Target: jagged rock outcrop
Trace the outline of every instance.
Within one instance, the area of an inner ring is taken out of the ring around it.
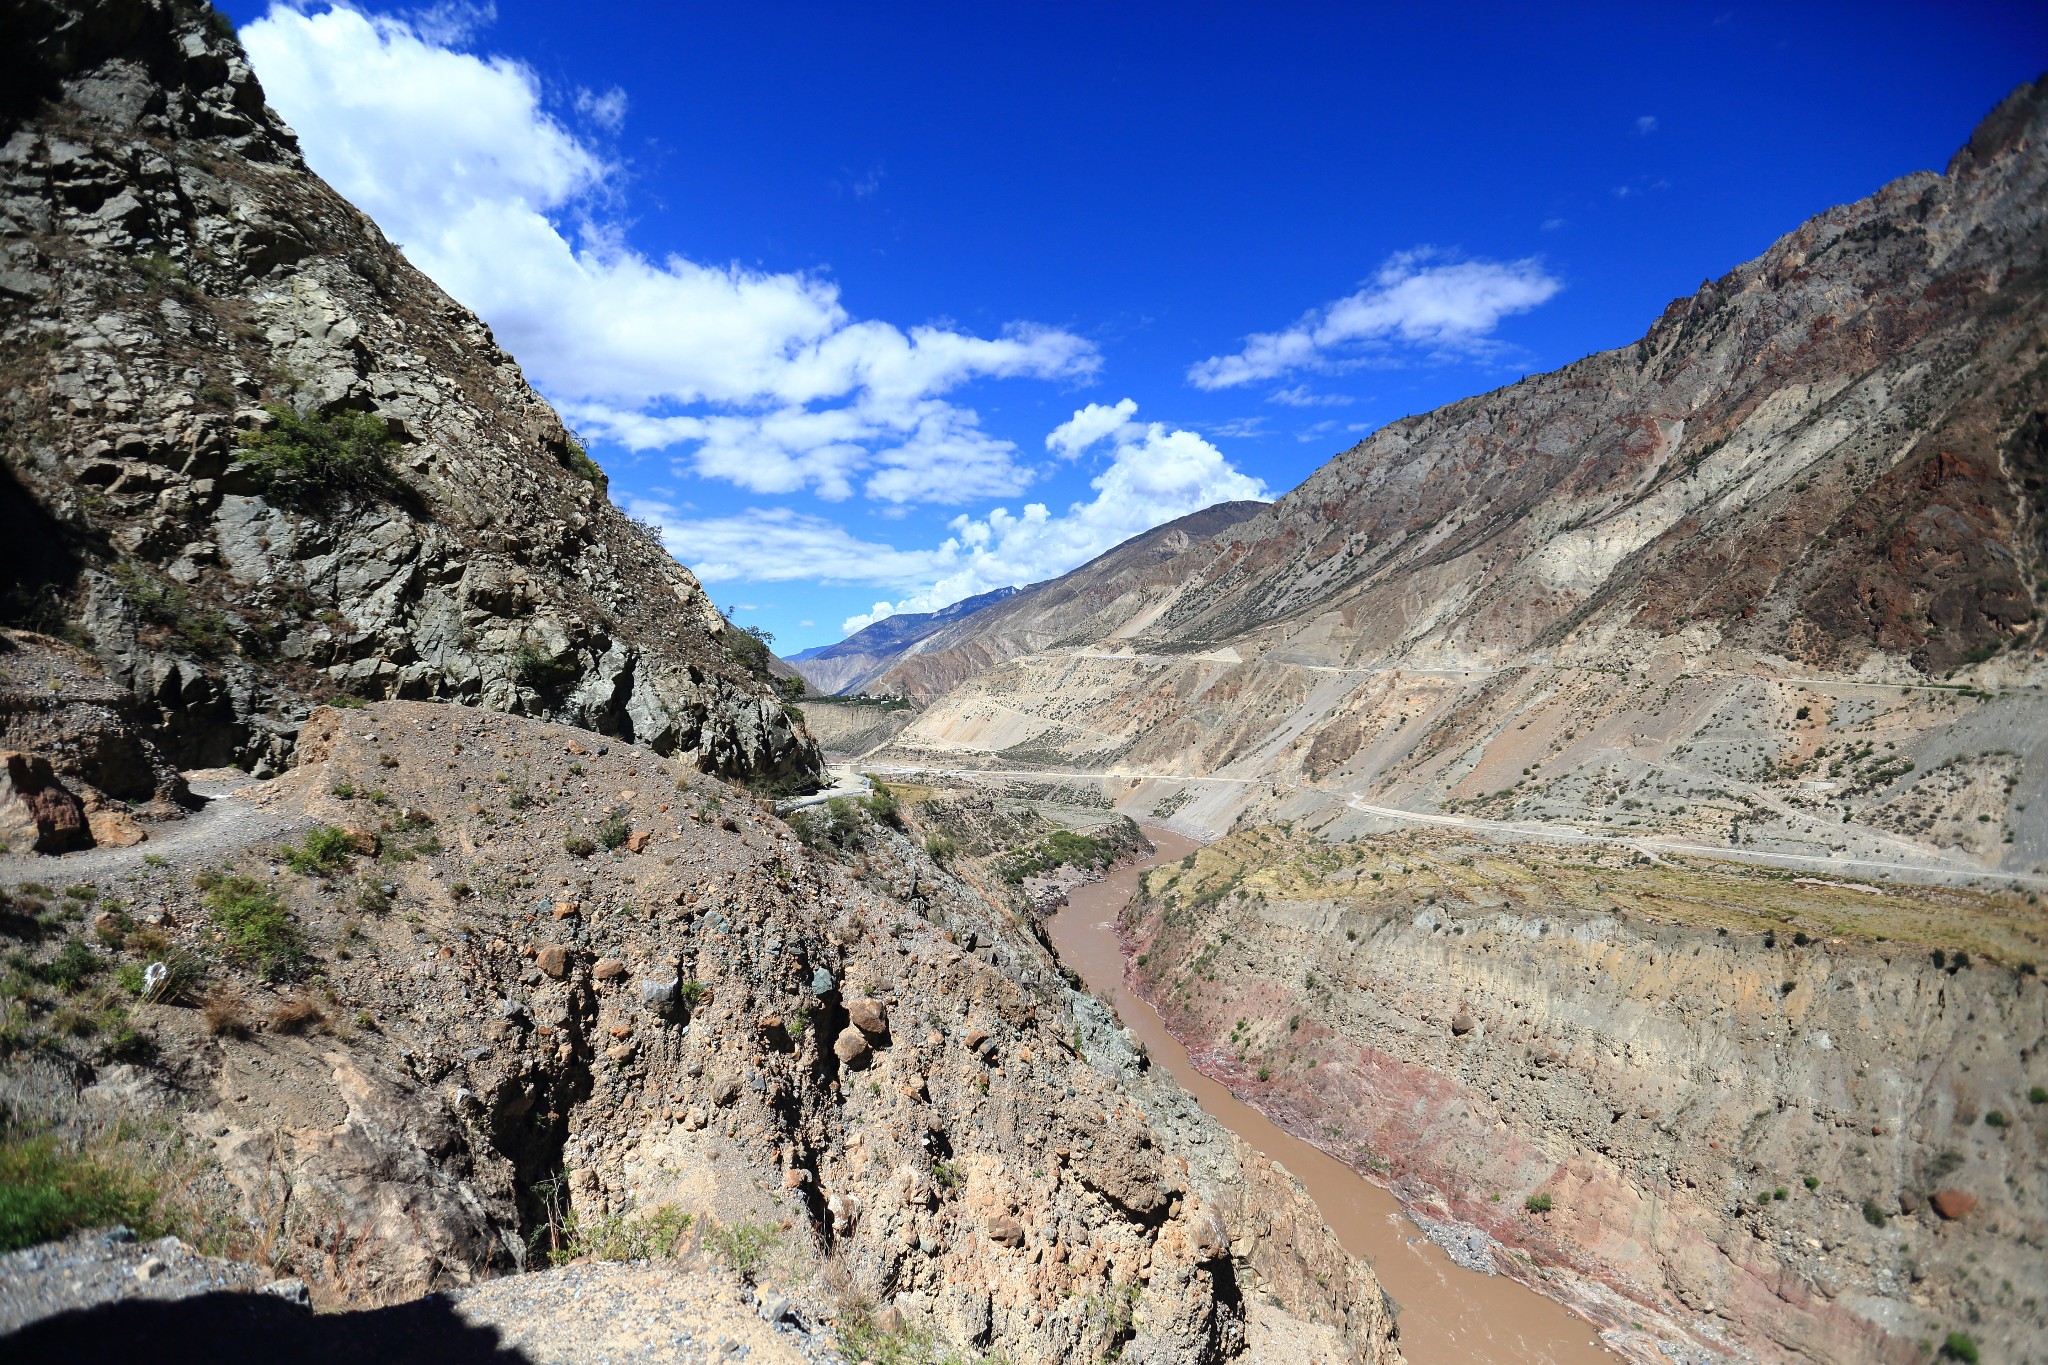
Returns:
[[[220,15],[183,0],[10,0],[0,7],[10,77],[0,112],[0,604],[7,622],[65,634],[100,655],[115,680],[148,708],[151,735],[176,764],[282,767],[310,705],[336,696],[440,698],[567,721],[682,755],[710,772],[792,783],[816,772],[816,748],[780,703],[759,650],[734,637],[693,577],[606,499],[603,476],[483,324],[410,266],[373,224],[308,171]],[[268,466],[241,453],[263,445]]]
[[[969,639],[908,661],[882,681],[930,704],[884,756],[945,766],[1018,760],[1162,780],[1128,795],[1142,809],[1174,799],[1182,828],[1214,834],[1243,814],[1329,812],[1347,802],[1666,833],[1695,842],[2048,874],[2048,758],[2040,746],[2047,674],[2037,618],[2048,555],[2048,377],[2040,349],[2048,322],[2048,90],[2030,85],[2005,100],[1942,174],[1917,173],[1803,224],[1763,254],[1671,305],[1640,342],[1384,428],[1256,516],[1110,585],[1093,565],[961,623]],[[1064,597],[1106,610],[1026,630],[1038,605]]]

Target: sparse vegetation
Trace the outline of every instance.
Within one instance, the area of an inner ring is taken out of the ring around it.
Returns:
[[[347,832],[332,825],[322,825],[310,830],[297,845],[287,844],[280,847],[280,854],[292,871],[310,875],[326,874],[342,867],[355,850],[354,838]]]
[[[388,498],[399,488],[389,462],[396,443],[382,417],[347,410],[328,416],[304,415],[284,403],[265,407],[274,423],[268,429],[246,433],[236,456],[236,466],[253,476],[269,497],[284,502],[319,503],[347,494]]]
[[[268,979],[287,979],[296,975],[308,956],[308,947],[279,894],[252,878],[240,875],[210,874],[201,883],[211,920],[230,958]]]
[[[145,1237],[161,1231],[155,1217],[160,1195],[140,1173],[124,1165],[64,1146],[53,1133],[26,1134],[10,1125],[0,1132],[0,1253],[64,1236],[76,1230],[121,1223]]]

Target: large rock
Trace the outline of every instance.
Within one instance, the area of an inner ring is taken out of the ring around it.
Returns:
[[[60,783],[47,759],[37,755],[13,751],[0,752],[0,843],[17,852],[59,853],[92,845],[92,833],[81,801]]]

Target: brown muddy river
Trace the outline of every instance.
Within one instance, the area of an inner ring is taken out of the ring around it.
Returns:
[[[1318,1148],[1287,1133],[1194,1067],[1185,1048],[1169,1033],[1157,1013],[1134,992],[1124,989],[1125,962],[1113,926],[1143,871],[1196,850],[1198,843],[1166,831],[1146,829],[1157,853],[1105,879],[1077,889],[1049,926],[1058,954],[1121,1019],[1208,1113],[1301,1180],[1345,1249],[1366,1260],[1400,1306],[1400,1347],[1412,1365],[1613,1365],[1618,1358],[1599,1343],[1591,1325],[1569,1310],[1506,1277],[1481,1274],[1458,1267],[1405,1216],[1393,1195]]]

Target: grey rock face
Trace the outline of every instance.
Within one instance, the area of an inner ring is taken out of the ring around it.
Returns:
[[[152,738],[180,765],[284,766],[311,705],[338,697],[438,699],[563,721],[633,740],[721,775],[784,783],[816,772],[817,750],[772,687],[727,646],[727,626],[691,574],[605,497],[603,477],[483,324],[408,265],[372,223],[306,170],[291,133],[269,109],[237,45],[190,10],[138,0],[4,0],[0,17],[46,102],[0,101],[0,410],[10,456],[0,487],[0,620],[87,642],[147,714]],[[389,436],[386,483],[287,498],[236,458],[243,444],[288,409],[315,423],[369,414]]]

